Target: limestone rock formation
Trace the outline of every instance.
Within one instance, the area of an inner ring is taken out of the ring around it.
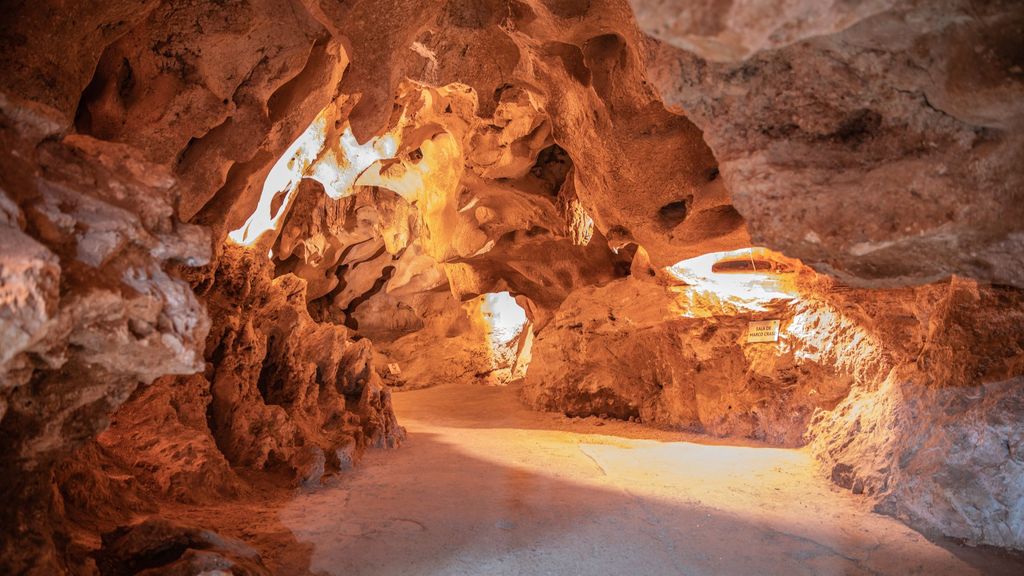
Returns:
[[[932,532],[999,546],[1020,548],[1024,534],[1024,481],[1021,448],[1024,442],[1019,424],[1024,406],[1024,388],[1021,381],[1024,303],[1018,290],[984,286],[955,278],[951,283],[915,289],[912,298],[874,305],[903,311],[879,315],[877,308],[864,310],[872,317],[901,320],[870,323],[876,339],[883,344],[890,368],[858,384],[834,410],[818,414],[807,433],[812,448],[834,481],[852,490],[875,495],[879,510],[905,519]]]
[[[790,300],[767,299],[752,311],[695,295],[699,287],[662,286],[629,279],[574,293],[536,340],[523,398],[534,407],[572,415],[631,419],[722,436],[741,436],[781,445],[809,444],[826,474],[841,486],[872,497],[878,510],[906,519],[915,526],[974,542],[1020,549],[1024,498],[1020,457],[1023,389],[1020,384],[1024,304],[1018,289],[981,286],[964,279],[912,289],[863,291],[840,287],[813,274],[802,273]],[[779,341],[767,344],[746,342],[749,320],[780,319]]]
[[[212,532],[194,527],[177,525],[162,519],[151,519],[135,525],[122,527],[103,535],[103,545],[96,557],[100,575],[143,574],[152,576],[159,575],[180,575],[217,573],[250,576],[260,576],[271,574],[262,563],[258,552],[241,542],[222,537]]]
[[[498,385],[525,378],[524,399],[536,408],[576,415],[598,415],[789,446],[808,443],[827,477],[921,529],[985,544],[1024,550],[1022,442],[1024,235],[1024,74],[1020,48],[1024,11],[1014,0],[702,2],[674,0],[191,0],[35,1],[10,1],[0,26],[0,475],[0,573],[267,573],[258,553],[206,530],[160,519],[163,504],[252,498],[260,482],[314,490],[324,477],[348,471],[367,448],[399,446],[405,434],[391,407],[391,391],[459,380]],[[779,342],[746,343],[749,320],[779,319]],[[496,298],[515,310],[514,328],[495,326]]]
[[[857,7],[826,11],[818,2],[811,18],[776,28],[786,11],[764,20],[754,5],[738,5],[725,13],[679,8],[687,3],[634,1],[640,14],[652,14],[645,28],[666,42],[650,45],[648,72],[668,106],[685,113],[702,131],[718,162],[722,177],[756,244],[768,245],[853,285],[889,286],[928,282],[958,274],[1002,284],[1022,286],[1022,161],[1024,146],[1019,128],[1024,112],[1024,62],[1018,49],[1024,14],[1015,2],[917,4],[857,3]],[[681,16],[671,28],[659,28],[652,17],[676,6]],[[834,27],[837,33],[813,37]],[[717,24],[706,29],[706,17]],[[790,10],[802,3],[785,3]]]
[[[856,371],[865,368],[852,358],[840,360],[815,346],[822,339],[857,338],[857,328],[831,316],[820,302],[782,296],[753,309],[731,309],[728,302],[708,301],[695,289],[682,286],[667,287],[628,278],[600,288],[577,291],[559,310],[553,322],[537,337],[524,391],[527,402],[537,408],[562,412],[570,416],[596,416],[627,419],[721,436],[746,437],[782,445],[800,445],[812,414],[818,409],[831,409],[848,394]],[[773,318],[781,321],[779,343],[746,343],[748,322]]]
[[[783,48],[806,39],[838,33],[864,19],[893,8],[896,3],[891,0],[871,0],[864,2],[850,3],[831,1],[790,1],[755,3],[736,3],[727,1],[691,3],[670,0],[630,0],[638,25],[651,36],[715,62],[740,62],[760,52]]]
[[[211,403],[209,409],[211,430],[219,448],[232,464],[260,469],[282,465],[293,472],[300,483],[316,484],[326,468],[348,468],[366,446],[395,447],[404,436],[390,408],[390,391],[383,386],[374,364],[372,347],[367,340],[352,342],[345,326],[315,323],[306,309],[305,284],[292,274],[273,278],[267,258],[240,247],[229,247],[219,260],[207,301],[214,326],[207,344],[212,364],[210,379]]]
[[[207,416],[212,399],[209,383],[200,373],[187,376],[164,377],[139,390],[113,415],[110,427],[97,436],[95,448],[106,453],[110,461],[124,466],[146,492],[177,502],[201,502],[240,495],[243,485],[218,447],[208,427]],[[71,461],[88,466],[94,457],[87,451],[77,454]],[[65,479],[60,485],[84,487],[88,482]],[[73,510],[81,508],[90,502],[77,502],[65,506]]]
[[[52,495],[47,495],[50,469],[74,448],[89,440],[107,425],[110,415],[139,385],[168,374],[187,374],[203,368],[202,345],[210,324],[189,284],[176,276],[176,265],[203,265],[211,254],[207,230],[180,222],[174,215],[174,180],[166,170],[145,161],[133,148],[76,134],[60,138],[61,120],[53,110],[7,99],[3,106],[4,147],[2,178],[4,250],[0,270],[0,301],[2,305],[3,360],[0,364],[0,443],[6,456],[2,463],[4,492],[16,501],[35,502],[42,514],[17,506],[5,507],[1,521],[5,534],[1,553],[10,567],[36,566],[45,571],[59,567],[48,513],[58,514]],[[24,537],[40,542],[33,550],[17,545]]]

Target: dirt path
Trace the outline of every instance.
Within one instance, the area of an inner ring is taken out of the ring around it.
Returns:
[[[325,488],[293,495],[262,510],[276,513],[275,524],[288,528],[288,541],[302,549],[302,566],[290,566],[287,554],[273,560],[283,574],[303,570],[326,574],[436,575],[533,574],[641,575],[654,574],[942,574],[1021,573],[1019,563],[981,551],[937,545],[893,519],[870,513],[858,498],[835,489],[815,472],[805,451],[722,444],[691,443],[684,436],[626,423],[577,420],[525,410],[516,400],[516,389],[450,385],[395,394],[396,410],[410,437],[399,451],[371,452],[354,472],[331,480]]]

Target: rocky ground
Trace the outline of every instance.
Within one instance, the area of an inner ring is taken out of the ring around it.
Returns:
[[[1024,567],[1024,558],[944,540],[930,540],[893,519],[871,512],[866,503],[819,475],[810,451],[778,448],[750,442],[719,441],[612,420],[576,418],[530,411],[518,403],[518,387],[488,387],[463,383],[395,394],[395,412],[410,432],[408,440],[399,451],[369,453],[356,474],[335,476],[321,490],[271,491],[259,497],[205,507],[167,506],[162,513],[181,522],[208,526],[258,547],[268,568],[279,574],[524,574],[528,573],[647,574],[872,574],[1018,574]]]

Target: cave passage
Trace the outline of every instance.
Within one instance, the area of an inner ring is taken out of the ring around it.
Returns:
[[[395,412],[410,436],[399,452],[368,454],[355,474],[333,478],[315,491],[270,494],[266,500],[248,505],[225,504],[206,509],[176,507],[177,519],[194,523],[218,516],[221,529],[240,533],[281,550],[279,573],[464,575],[553,573],[646,574],[764,573],[809,574],[907,574],[920,569],[929,574],[955,574],[973,564],[986,571],[1010,570],[1012,565],[983,557],[958,560],[956,551],[930,541],[893,518],[878,515],[819,475],[809,451],[774,447],[757,442],[720,440],[594,417],[568,419],[560,415],[529,410],[517,400],[518,386],[496,387],[450,383],[395,395]]]
[[[0,563],[0,576],[603,575],[1024,575],[1024,1],[890,2],[626,0],[34,0],[6,2],[0,25]]]

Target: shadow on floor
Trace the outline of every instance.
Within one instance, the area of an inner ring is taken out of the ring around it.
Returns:
[[[280,520],[303,546],[313,547],[309,569],[316,573],[394,575],[565,574],[611,575],[632,574],[970,574],[969,566],[944,550],[923,540],[886,542],[857,526],[831,526],[815,538],[797,534],[783,524],[753,521],[695,503],[671,503],[639,496],[627,488],[602,488],[558,477],[558,472],[543,474],[474,457],[435,435],[421,432],[410,437],[408,445],[395,452],[370,454],[356,473],[338,478],[325,488],[298,495],[279,510]]]

